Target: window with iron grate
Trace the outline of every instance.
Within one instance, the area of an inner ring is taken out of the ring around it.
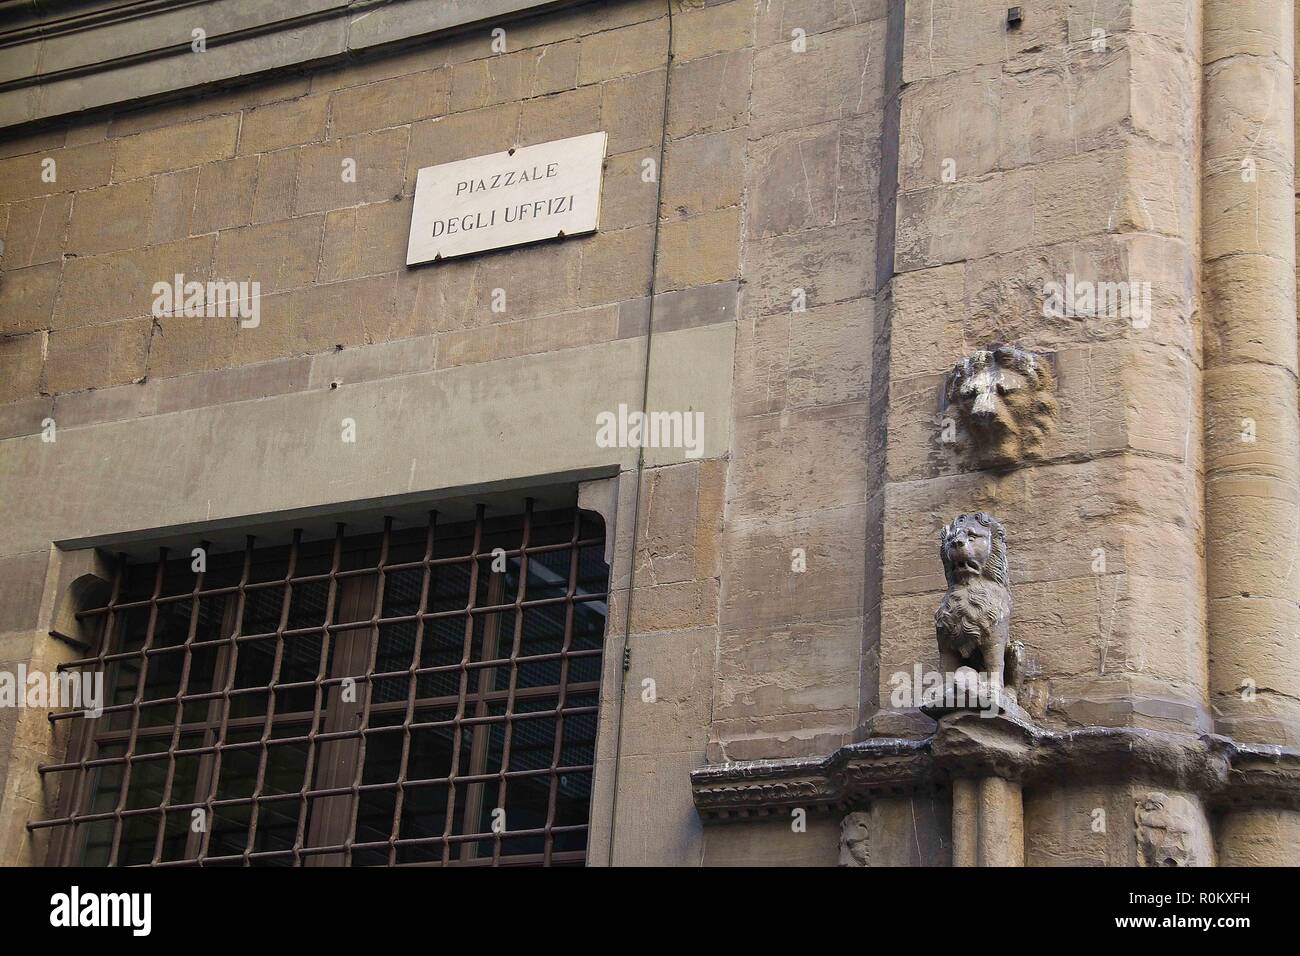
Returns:
[[[51,863],[90,865],[553,865],[585,862],[609,584],[600,517],[573,509],[535,513],[531,499],[519,515],[489,518],[480,505],[472,522],[399,528],[387,519],[382,533],[351,536],[341,524],[332,540],[305,541],[298,531],[288,545],[262,547],[251,537],[242,552],[209,555],[203,571],[194,571],[190,555],[146,564],[119,559],[108,602],[80,614],[99,625],[96,653],[64,668],[106,675],[103,715],[56,714],[73,725],[67,762],[41,769],[61,787],[58,816],[30,826],[52,829]]]

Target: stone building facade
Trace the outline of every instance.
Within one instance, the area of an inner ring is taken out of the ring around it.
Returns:
[[[212,855],[208,837],[169,843],[175,813],[211,824],[218,769],[207,797],[183,797],[176,755],[152,804],[95,759],[143,777],[145,667],[163,618],[158,588],[120,571],[202,551],[237,567],[244,551],[379,534],[378,580],[398,532],[416,534],[432,510],[458,526],[578,510],[574,534],[602,549],[604,634],[589,763],[589,815],[571,859],[593,865],[1220,865],[1300,863],[1300,427],[1296,382],[1295,5],[1287,0],[681,0],[418,0],[134,5],[104,0],[59,9],[0,3],[0,670],[106,669],[126,752],[38,705],[0,708],[0,862],[13,865],[85,860],[101,824],[106,861],[125,862],[134,820],[159,827],[154,863]],[[596,132],[607,135],[596,232],[407,266],[417,170]],[[898,698],[941,665],[933,616],[947,590],[938,536],[955,515],[982,511],[1005,526],[1014,638],[1025,655],[1017,706],[991,719]],[[993,460],[953,385],[955,367],[1007,342],[1043,370],[1041,422]],[[157,308],[157,284],[258,282],[257,322]],[[703,425],[691,442],[599,441],[598,422],[631,410],[663,411]],[[140,645],[104,645],[113,627],[128,584],[147,613]],[[232,662],[217,707],[194,758],[214,756],[239,678]],[[449,773],[488,813],[496,777],[482,767]],[[355,802],[371,779],[361,763],[319,801]],[[305,813],[280,852],[301,863],[314,831]],[[327,642],[343,576],[325,557]],[[465,663],[450,735],[468,727]],[[190,711],[176,705],[171,750],[184,749]],[[530,833],[556,827],[557,742],[549,816]],[[239,611],[212,643],[236,648]],[[371,695],[375,655],[354,670]],[[424,842],[471,861],[446,835]],[[303,744],[326,767],[331,742]],[[394,821],[388,862],[408,831]],[[523,619],[523,595],[499,605]]]

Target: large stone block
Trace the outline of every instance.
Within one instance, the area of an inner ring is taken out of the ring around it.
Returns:
[[[675,0],[675,26],[673,40],[673,56],[678,63],[717,53],[739,49],[754,45],[755,11],[745,2],[698,5]]]
[[[366,131],[402,125],[445,113],[450,103],[450,69],[444,68],[414,73],[336,92],[330,98],[330,135],[336,138]]]
[[[796,29],[809,36],[852,27],[868,21],[882,18],[887,15],[889,0],[771,0],[755,7],[752,12],[755,22],[756,42],[761,45],[782,43],[788,46]],[[727,5],[744,7],[745,3]]]
[[[580,285],[578,295],[578,304],[586,306],[620,301],[649,294],[650,269],[654,254],[653,243],[653,228],[647,225],[613,232],[601,233],[583,241]]]
[[[634,151],[606,158],[600,209],[600,229],[612,231],[652,223],[655,219],[659,185],[653,181],[647,182],[643,177],[643,160],[654,156],[642,151]]]
[[[646,634],[668,631],[714,627],[718,619],[718,582],[712,578],[643,587],[638,583],[631,599],[631,633]],[[610,600],[610,620],[621,620],[626,612],[627,592],[620,592]]]
[[[700,464],[696,461],[679,465],[648,470],[644,473],[638,520],[638,535],[635,568],[638,586],[664,584],[693,580],[697,577],[695,551]]]
[[[3,230],[3,256],[0,263],[7,270],[59,260],[63,252],[73,200],[72,194],[60,194],[35,198],[11,204],[7,208],[8,217]]]
[[[671,90],[667,128],[670,138],[680,138],[698,133],[729,129],[746,124],[749,113],[750,75],[754,55],[751,50],[746,49],[709,56],[674,65],[671,78]],[[657,74],[648,73],[641,76],[650,77]]]
[[[866,406],[861,402],[821,408],[815,407],[737,421],[733,453],[729,510],[734,517],[792,517],[866,501],[865,460]]]
[[[657,146],[663,130],[664,102],[664,77],[662,69],[632,76],[613,79],[601,84],[602,96],[602,125],[608,136],[607,152],[611,154]]]
[[[847,712],[855,711],[859,702],[859,689],[856,677],[863,644],[862,617],[854,616],[848,618],[722,630],[718,637],[717,680],[713,717],[720,722],[747,719],[757,722],[774,715],[826,713],[834,724]]]
[[[83,146],[31,153],[0,161],[0,202],[12,202],[37,196],[90,189],[109,183],[113,172],[113,151],[108,143],[96,143]]]
[[[620,790],[614,825],[613,866],[699,866],[703,850],[702,826],[692,800],[689,772],[705,764],[704,752],[628,756],[623,758],[619,781]],[[601,764],[596,774],[612,773],[612,765]]]
[[[56,329],[69,328],[150,314],[155,297],[153,287],[156,282],[172,283],[176,274],[182,274],[186,280],[206,281],[209,277],[215,236],[210,235],[160,245],[91,257],[70,259],[64,264],[64,286],[56,304],[52,326]]]
[[[413,124],[411,130],[408,170],[406,178],[407,191],[413,191],[418,169],[425,167],[505,150],[516,145],[521,108],[518,102],[509,103],[456,113]]]
[[[108,186],[78,193],[69,229],[68,251],[78,256],[89,256],[101,253],[117,251],[140,245],[147,232],[153,183],[149,178]]]
[[[850,742],[855,713],[854,709],[840,712],[818,712],[802,714],[784,714],[755,718],[740,718],[714,721],[708,753],[710,762],[762,760],[801,757],[811,754],[827,754]]]
[[[736,367],[736,412],[739,418],[811,406],[823,406],[868,400],[871,378],[870,357],[863,345],[871,341],[874,304],[871,299],[858,299],[801,312],[773,313],[739,325]]]
[[[613,305],[471,328],[456,329],[439,335],[438,368],[472,364],[525,355],[533,355],[558,349],[578,347],[615,338],[617,331],[617,311]]]
[[[524,146],[600,131],[602,99],[600,87],[595,85],[526,100],[522,104],[517,145]]]
[[[242,225],[250,221],[253,211],[258,160],[253,157],[241,157],[205,165],[201,168],[190,224],[190,234],[201,234]]]
[[[186,376],[194,372],[224,368],[231,365],[236,337],[248,332],[239,328],[238,321],[230,318],[166,316],[158,320],[152,337],[148,359],[148,373],[150,381],[177,376]],[[188,380],[184,380],[187,391],[193,386]]]
[[[713,671],[717,640],[716,632],[712,627],[653,635],[632,635],[630,665],[626,675],[627,693],[621,715],[622,752],[626,755],[649,754],[702,753],[707,744],[712,704]]]
[[[263,295],[306,286],[314,282],[321,247],[324,217],[317,215],[283,221],[235,228],[222,231],[218,237],[213,266],[213,277],[224,281],[258,281]]]
[[[450,109],[455,112],[483,107],[571,89],[576,85],[580,44],[575,40],[554,43],[513,53],[495,54],[486,58],[455,65],[452,69],[450,96]]]
[[[152,324],[152,319],[144,318],[101,325],[93,325],[57,331],[50,334],[46,368],[46,389],[52,394],[89,388],[100,388],[132,382],[144,377]]]
[[[161,172],[186,168],[215,160],[228,158],[234,155],[240,122],[240,114],[231,114],[180,125],[169,126],[117,140],[113,176],[115,181],[123,181]]]
[[[850,222],[805,232],[749,241],[742,268],[748,284],[745,295],[745,313],[761,315],[791,310],[797,290],[801,290],[808,309],[871,295],[874,291],[874,269],[876,238],[875,223]]]
[[[40,391],[46,336],[45,332],[32,332],[27,334],[0,337],[0,366],[6,371],[0,378],[0,402],[7,403],[34,397]]]
[[[205,167],[193,167],[188,169],[160,175],[153,177],[154,185],[149,218],[149,227],[145,240],[146,244],[166,243],[191,236],[190,228],[200,177]]]
[[[656,292],[688,288],[732,279],[738,275],[740,207],[732,207],[692,218],[665,222],[660,227],[658,260],[655,272]]]
[[[61,263],[52,262],[23,269],[6,270],[0,277],[0,335],[8,335],[50,328],[61,271]]]
[[[667,20],[662,19],[648,21],[592,34],[582,39],[577,81],[579,85],[591,84],[619,76],[634,74],[656,69],[663,65],[667,51]]]
[[[295,291],[265,297],[262,302],[260,326],[240,330],[233,340],[232,363],[242,365],[291,355],[306,354],[385,341],[411,333],[399,321],[395,311],[396,278],[390,274],[306,287]]]
[[[884,54],[885,20],[875,18],[854,27],[808,37],[804,51],[796,51],[787,43],[762,48],[754,54],[753,91],[748,132],[751,139],[760,139],[772,133],[880,110],[883,102],[886,58]]]
[[[297,154],[295,150],[287,149],[260,155],[258,159],[258,172],[253,211],[252,222],[263,222],[286,219],[292,216],[297,192]]]
[[[1063,41],[1068,24],[1062,11],[1039,7],[1023,20],[1019,28],[1012,30],[1007,25],[1007,4],[1001,0],[935,0],[927,4],[909,3],[905,11],[903,65],[903,83],[909,84],[917,80],[1004,61],[1025,52],[1058,46]]]
[[[838,221],[839,176],[841,171],[839,156],[841,132],[838,124],[831,123],[786,133],[773,133],[753,145],[750,150],[751,168],[747,226],[750,237],[768,237],[832,224]]]
[[[402,192],[405,179],[409,128],[400,128],[368,133],[297,150],[297,175],[294,207],[295,215],[393,198]]]
[[[906,131],[899,141],[899,186],[904,190],[977,178],[997,168],[999,153],[1002,71],[995,65],[920,81],[908,87],[901,96],[901,129]]]
[[[411,201],[403,200],[369,204],[327,213],[318,281],[331,282],[346,278],[404,270],[408,231],[411,214]]]
[[[862,614],[865,563],[866,513],[862,505],[826,509],[796,518],[732,520],[724,530],[722,540],[722,624],[728,631],[839,620]]]
[[[319,142],[325,138],[330,97],[323,95],[311,95],[245,110],[240,131],[238,150],[240,154],[250,154],[270,151],[287,147]]]

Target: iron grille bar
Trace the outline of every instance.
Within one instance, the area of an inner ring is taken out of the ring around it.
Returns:
[[[488,520],[485,505],[476,506],[473,521],[443,528],[433,511],[423,526],[397,531],[390,516],[379,533],[350,538],[341,522],[330,541],[307,544],[295,529],[287,546],[261,547],[251,534],[239,553],[211,557],[202,541],[204,563],[190,568],[161,548],[156,564],[134,565],[118,554],[106,603],[76,616],[99,627],[93,653],[59,668],[114,674],[110,686],[123,702],[50,714],[50,720],[73,720],[67,761],[39,766],[40,774],[61,774],[59,811],[27,828],[51,833],[51,862],[157,867],[231,865],[540,865],[585,862],[608,580],[604,563],[586,565],[582,555],[603,558],[604,537],[587,530],[576,508],[539,516],[530,497],[515,516]],[[593,728],[569,744],[572,722]]]

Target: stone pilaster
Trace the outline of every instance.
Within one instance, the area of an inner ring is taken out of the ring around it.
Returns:
[[[1247,741],[1295,744],[1300,738],[1300,571],[1296,559],[1300,514],[1300,425],[1296,397],[1294,103],[1294,3],[1287,0],[1206,0],[1204,5],[1203,284],[1205,387],[1206,550],[1210,689],[1217,732]]]

